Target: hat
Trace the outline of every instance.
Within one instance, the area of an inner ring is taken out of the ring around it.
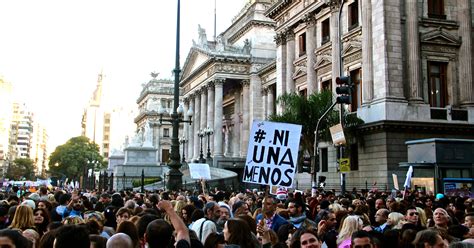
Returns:
[[[282,188],[278,188],[278,190],[276,192],[276,198],[279,200],[286,200],[287,196],[287,192],[286,189]]]
[[[30,207],[34,210],[36,207],[36,205],[34,201],[29,199],[25,200],[20,204],[22,205],[26,205]]]
[[[230,217],[231,218],[233,218],[233,212],[231,210],[229,205],[223,202],[220,202],[218,203],[221,208],[222,208],[222,207],[227,209],[229,211]]]
[[[440,193],[439,192],[436,196],[436,200],[437,198],[438,200],[444,198],[444,195]]]
[[[34,201],[39,201],[40,199],[40,198],[39,194],[35,193],[33,193],[29,195],[28,198],[29,199],[33,200]]]

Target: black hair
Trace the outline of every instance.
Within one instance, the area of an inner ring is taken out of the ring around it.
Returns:
[[[147,225],[146,232],[146,242],[148,243],[149,247],[165,247],[163,248],[169,247],[171,243],[172,244],[174,243],[173,232],[173,228],[169,223],[162,219],[156,219],[151,222]]]
[[[366,238],[366,237],[370,239],[371,243],[373,242],[373,239],[369,232],[368,232],[364,230],[359,230],[355,232],[354,232],[351,237],[351,241],[353,244],[353,241],[357,238]]]
[[[22,235],[19,231],[10,229],[2,229],[4,230],[0,230],[0,237],[6,237],[10,239],[15,245],[16,247],[21,248],[27,248],[32,247],[32,244],[30,240],[23,236]]]
[[[55,248],[79,248],[90,247],[89,232],[84,225],[64,225],[56,230]]]

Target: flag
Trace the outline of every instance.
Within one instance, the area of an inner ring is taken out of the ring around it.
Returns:
[[[406,189],[411,187],[411,180],[413,172],[413,168],[411,165],[408,170],[406,175],[406,179],[404,184],[404,188]]]

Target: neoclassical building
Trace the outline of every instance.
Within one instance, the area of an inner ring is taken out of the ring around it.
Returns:
[[[351,158],[351,171],[347,173],[347,188],[364,188],[375,183],[379,189],[393,189],[392,173],[397,174],[403,183],[406,168],[401,168],[399,163],[408,162],[406,141],[433,138],[473,139],[474,135],[474,112],[472,28],[473,0],[426,0],[396,0],[392,1],[370,0],[327,1],[307,0],[303,1],[289,0],[278,0],[264,14],[276,22],[276,38],[277,54],[275,70],[277,96],[285,92],[299,92],[306,95],[325,89],[335,89],[335,78],[341,75],[349,75],[354,85],[352,103],[348,108],[349,114],[356,114],[366,122],[357,129],[356,139],[347,148],[343,157]],[[320,158],[321,166],[320,175],[327,176],[328,187],[339,188],[339,177],[335,150],[332,144],[323,141]],[[439,173],[423,172],[415,167],[415,177],[426,178],[442,183],[443,178],[456,177],[473,178],[472,164],[462,173],[451,164],[441,164]],[[449,151],[455,158],[460,162],[465,156],[459,151]],[[273,84],[273,79],[267,82],[263,80],[263,84]],[[421,162],[418,166],[429,166]]]
[[[214,159],[213,166],[237,171],[243,167],[252,120],[265,119],[271,114],[282,110],[276,103],[277,96],[294,91],[306,96],[323,89],[336,90],[335,79],[342,75],[350,76],[354,85],[352,102],[345,111],[362,119],[366,123],[358,127],[355,138],[349,141],[343,156],[350,159],[351,171],[346,173],[346,189],[364,188],[369,184],[381,189],[393,188],[392,174],[396,174],[403,183],[406,171],[400,164],[408,161],[406,141],[436,138],[474,139],[474,110],[472,28],[473,0],[396,0],[392,1],[372,0],[363,1],[353,0],[281,0],[275,1],[251,0],[235,18],[231,26],[214,41],[208,41],[204,30],[200,29],[198,41],[194,43],[184,65],[180,84],[186,109],[192,108],[195,113],[193,125],[184,127],[185,136],[190,140],[186,148],[186,158],[195,159],[199,156],[199,139],[196,132],[209,126],[215,131],[210,143]],[[320,142],[320,168],[318,175],[326,176],[327,188],[340,189],[340,175],[336,161],[336,149],[330,141]],[[443,177],[474,177],[472,166],[461,173],[449,164],[441,164],[439,174],[415,169],[414,176],[441,183]],[[310,176],[306,173],[298,173],[298,187],[310,187]],[[458,150],[452,152],[456,158],[460,157]]]
[[[198,159],[200,154],[200,139],[197,134],[201,130],[209,127],[215,130],[209,141],[213,157],[213,166],[233,170],[240,173],[243,167],[243,162],[247,152],[248,140],[251,124],[255,119],[262,120],[268,114],[274,111],[275,89],[264,85],[260,73],[268,64],[273,63],[276,57],[274,40],[275,32],[275,22],[264,15],[273,2],[268,0],[250,1],[237,15],[229,28],[217,37],[215,41],[208,41],[205,30],[200,27],[198,40],[194,42],[183,67],[180,84],[183,91],[183,100],[185,104],[185,114],[190,107],[194,113],[192,125],[184,125],[184,131],[188,140],[186,152],[186,158],[193,160]],[[208,142],[205,136],[204,141],[204,152]],[[268,109],[261,106],[273,106]]]

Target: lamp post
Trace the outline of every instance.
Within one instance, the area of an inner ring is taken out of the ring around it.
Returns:
[[[187,139],[183,136],[182,136],[179,141],[179,142],[182,146],[183,147],[182,154],[182,160],[183,166],[186,162],[185,161],[185,144],[187,143]]]
[[[208,127],[204,130],[206,137],[207,135],[207,155],[206,160],[211,167],[212,162],[210,146],[210,136],[213,135],[214,132],[212,128]]]
[[[159,111],[160,117],[160,123],[164,120],[172,123],[172,130],[170,162],[168,163],[169,171],[168,185],[168,189],[173,190],[179,189],[182,185],[182,178],[183,174],[179,169],[181,168],[181,164],[179,150],[179,142],[178,138],[179,128],[179,123],[184,122],[191,123],[191,118],[193,114],[192,110],[189,108],[187,115],[189,116],[189,120],[185,120],[181,117],[184,111],[183,107],[179,103],[179,79],[181,70],[179,60],[180,34],[180,0],[177,0],[177,17],[176,36],[176,40],[175,69],[173,70],[174,74],[174,90],[173,107],[173,111],[170,115],[171,119],[163,119],[163,111]]]
[[[197,135],[200,139],[200,148],[199,163],[204,163],[207,161],[204,158],[203,150],[203,146],[202,141],[203,137],[206,135],[204,130],[200,130]]]
[[[123,174],[122,187],[123,185],[122,190],[125,190],[125,184],[126,176],[125,171]]]

